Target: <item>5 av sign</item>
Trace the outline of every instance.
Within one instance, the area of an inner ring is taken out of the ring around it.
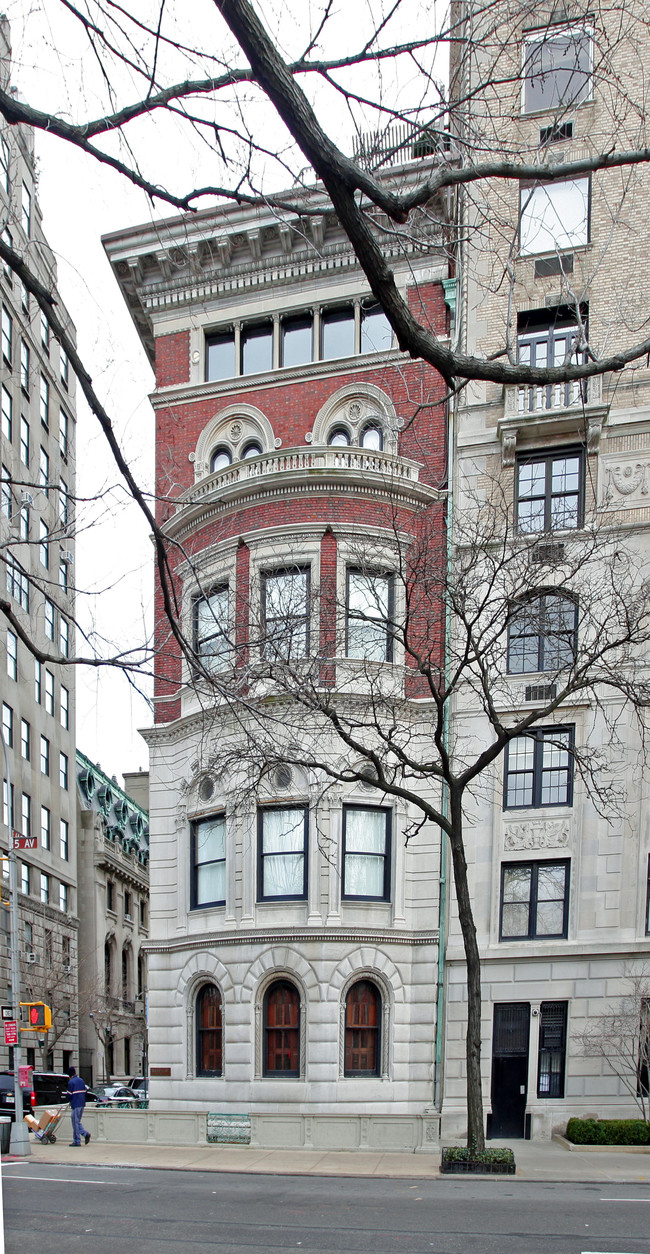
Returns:
[[[13,842],[13,849],[27,850],[36,849],[37,847],[37,837],[33,836],[25,836],[14,830],[12,834]]]

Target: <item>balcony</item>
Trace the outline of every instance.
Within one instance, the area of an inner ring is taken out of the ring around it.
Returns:
[[[517,385],[504,388],[504,417],[498,422],[498,431],[502,446],[503,465],[513,464],[517,439],[521,436],[538,438],[556,434],[569,434],[586,441],[589,452],[596,452],[607,408],[603,401],[603,377],[599,375],[585,380],[542,386]]]
[[[420,464],[386,452],[349,447],[311,447],[271,451],[257,457],[236,462],[219,472],[204,477],[179,497],[175,504],[176,514],[166,526],[170,535],[196,523],[209,505],[212,512],[216,503],[224,507],[278,495],[350,491],[362,496],[389,496],[399,503],[409,499],[418,505],[439,500],[439,491],[419,480]]]

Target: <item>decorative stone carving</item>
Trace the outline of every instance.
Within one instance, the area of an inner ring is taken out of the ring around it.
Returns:
[[[187,825],[187,806],[184,804],[180,804],[177,809],[175,819],[175,827],[176,831],[183,831]]]
[[[603,505],[608,506],[632,508],[635,504],[649,504],[643,498],[647,497],[650,490],[649,481],[650,461],[637,461],[610,463],[606,468],[606,475],[603,499]]]
[[[504,835],[504,849],[509,850],[547,849],[563,848],[569,846],[571,835],[571,828],[569,819],[526,821],[507,825]]]
[[[517,436],[518,432],[517,428],[507,430],[503,430],[501,434],[502,452],[502,462],[503,466],[513,466],[515,461]]]
[[[438,1129],[436,1124],[427,1122],[425,1125],[425,1140],[429,1143],[437,1142],[439,1138]]]
[[[242,423],[236,421],[231,424],[230,429],[230,436],[233,442],[236,443],[241,439],[242,433]]]
[[[357,401],[353,401],[348,407],[348,415],[353,422],[357,422],[361,415],[361,404]]]

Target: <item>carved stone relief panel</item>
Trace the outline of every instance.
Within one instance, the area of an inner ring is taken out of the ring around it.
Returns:
[[[570,818],[550,820],[530,820],[504,824],[504,850],[509,851],[547,849],[551,850],[565,848],[571,843],[573,833]]]
[[[601,507],[611,509],[627,509],[650,505],[650,450],[648,457],[638,455],[627,458],[607,459],[603,461],[602,472]]]

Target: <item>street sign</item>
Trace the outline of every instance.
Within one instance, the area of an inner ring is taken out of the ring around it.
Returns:
[[[38,847],[37,842],[37,838],[34,836],[25,836],[13,830],[13,849],[18,849],[23,850],[30,849],[35,849]]]
[[[4,1022],[4,1041],[6,1046],[16,1046],[18,1043],[18,1026],[16,1020]]]
[[[13,1019],[13,1006],[1,1006],[1,1020],[4,1021]]]

